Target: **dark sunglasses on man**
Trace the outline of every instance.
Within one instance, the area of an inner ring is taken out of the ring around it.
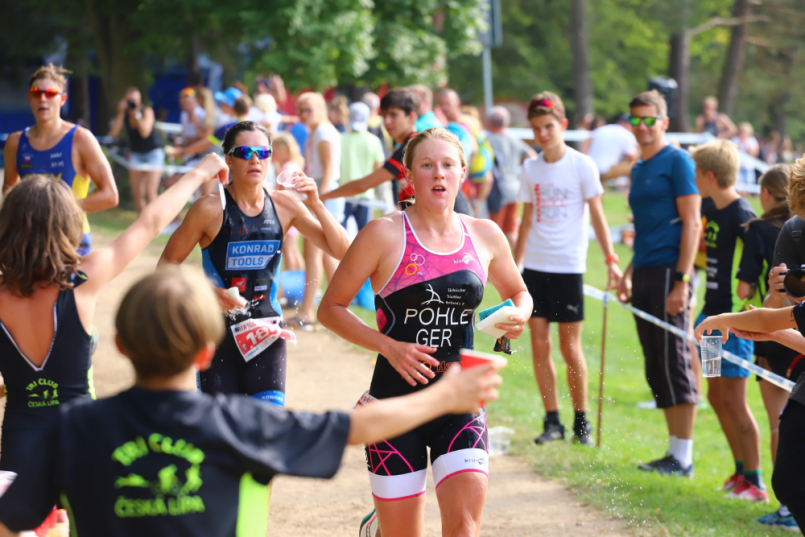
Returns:
[[[655,116],[657,117],[649,116],[642,116],[630,115],[629,120],[630,124],[635,127],[639,126],[641,121],[648,127],[653,127],[657,121],[665,118],[665,116]]]

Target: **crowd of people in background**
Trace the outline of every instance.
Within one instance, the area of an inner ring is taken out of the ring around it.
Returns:
[[[518,108],[498,105],[483,111],[462,101],[456,90],[418,85],[365,93],[356,100],[310,91],[291,97],[279,76],[258,77],[251,89],[239,82],[217,93],[196,82],[180,91],[180,132],[169,141],[158,130],[154,112],[136,88],[129,88],[119,103],[109,134],[129,139],[129,180],[138,220],[116,243],[85,258],[91,282],[64,299],[93,303],[102,286],[124,267],[195,190],[196,201],[183,220],[177,220],[160,264],[181,263],[196,245],[201,245],[206,273],[221,276],[257,301],[264,299],[265,317],[284,327],[315,331],[321,320],[344,338],[382,354],[390,368],[376,370],[390,396],[408,393],[395,384],[418,385],[433,379],[433,341],[464,337],[458,330],[414,344],[395,332],[391,352],[381,318],[419,306],[425,283],[408,280],[428,258],[440,267],[429,282],[461,272],[463,300],[477,308],[487,278],[529,314],[516,320],[513,338],[529,325],[533,364],[544,411],[543,430],[533,441],[540,445],[564,439],[549,325],[557,324],[573,409],[572,438],[582,445],[592,445],[592,427],[587,418],[587,372],[581,341],[590,226],[603,253],[608,285],[624,301],[683,331],[692,331],[697,268],[704,272],[706,294],[695,332],[737,330],[724,344],[731,353],[793,381],[801,369],[805,338],[776,331],[805,324],[802,306],[788,307],[782,281],[787,267],[805,262],[794,245],[780,252],[780,241],[802,234],[804,209],[805,175],[800,152],[774,131],[759,142],[750,123],[734,123],[709,96],[696,120],[696,132],[710,134],[712,141],[684,150],[667,139],[668,107],[658,91],[641,92],[610,122],[590,115],[579,125],[591,135],[574,148],[563,139],[569,123],[561,96],[546,90],[533,96],[524,113],[533,135],[529,143],[511,133],[512,115]],[[64,73],[49,65],[33,75],[29,97],[38,122],[32,129],[11,135],[6,146],[6,192],[35,165],[51,170],[54,157],[39,147],[52,139],[73,155],[69,185],[85,213],[117,205],[117,194],[109,166],[92,134],[60,121],[54,98],[64,104]],[[663,411],[668,431],[667,453],[637,468],[662,475],[693,476],[693,431],[702,390],[694,345],[643,319],[634,317],[655,407]],[[707,398],[718,418],[735,466],[722,488],[730,497],[753,502],[769,501],[762,473],[759,429],[746,402],[749,370],[724,362],[721,378],[707,379]],[[278,376],[260,375],[260,360],[250,361],[228,330],[223,344],[210,348],[199,380],[202,391],[245,394],[283,407],[285,395],[285,337],[267,344]],[[760,388],[772,428],[772,459],[798,469],[792,442],[802,434],[790,424],[805,422],[805,398],[796,387],[781,421],[786,395],[761,379]],[[625,187],[634,218],[633,258],[622,272],[602,203],[607,184]],[[250,277],[229,276],[228,247],[246,228],[283,253]],[[771,481],[783,505],[760,522],[795,529],[805,518],[800,483],[776,470]],[[284,270],[303,272],[304,290],[294,315],[283,319],[277,289],[281,262]],[[377,288],[378,331],[371,330],[345,309],[363,286]],[[433,235],[462,257],[441,262],[416,233],[437,220],[446,232]],[[166,158],[194,171],[166,178],[167,194],[158,195]],[[376,498],[407,499],[404,490],[371,481]],[[757,183],[762,214],[759,218],[739,188]],[[81,226],[83,256],[91,250],[87,219],[71,222],[76,234]],[[91,317],[79,310],[77,321],[89,349]],[[215,287],[219,303],[238,307],[223,283]],[[386,505],[364,521],[392,520],[395,511]],[[231,184],[219,199],[214,176],[231,175]],[[4,424],[2,464],[8,463],[12,436]],[[398,255],[394,241],[400,241],[409,262],[390,265],[387,259]],[[482,492],[487,482],[467,476],[456,482]],[[480,524],[481,503],[471,505],[474,515],[460,524]],[[429,283],[431,298],[456,292],[456,285],[436,291]],[[28,191],[46,190],[48,181],[31,180]],[[329,287],[317,312],[324,281],[340,283]],[[756,159],[774,166],[760,175]],[[349,250],[349,230],[362,233]],[[482,418],[468,413],[462,426]],[[227,319],[230,328],[249,319]],[[83,378],[80,397],[91,390]],[[79,212],[69,195],[69,211]],[[0,220],[0,234],[10,233]]]

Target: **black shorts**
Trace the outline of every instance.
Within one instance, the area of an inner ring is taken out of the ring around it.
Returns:
[[[658,408],[667,408],[681,404],[697,404],[699,399],[691,367],[691,355],[689,342],[641,318],[635,317],[639,339],[644,353],[646,378],[654,396]],[[691,311],[692,286],[688,285],[689,293],[686,309],[681,313],[670,317],[666,310],[666,299],[674,285],[673,277],[676,271],[676,263],[654,267],[634,268],[633,279],[632,306],[682,330],[688,331]]]
[[[200,373],[200,389],[206,394],[240,394],[262,400],[283,409],[285,401],[286,369],[286,343],[284,339],[278,339],[261,353],[247,362],[238,350],[237,345],[231,332],[227,328],[227,333],[217,350],[210,366],[207,370]]]
[[[399,500],[424,494],[426,488],[428,451],[430,447],[430,459],[433,470],[433,480],[437,488],[445,480],[455,474],[466,472],[478,472],[488,476],[488,437],[485,411],[479,414],[446,415],[418,427],[398,437],[367,445],[365,449],[373,496],[384,501]]]
[[[781,415],[779,429],[779,441],[771,483],[777,499],[791,511],[801,528],[805,527],[805,446],[805,406],[795,400],[789,399]]]
[[[805,370],[805,357],[797,351],[784,346],[776,342],[772,341],[758,342],[756,340],[754,350],[755,356],[765,358],[771,372],[795,382],[801,372]],[[756,376],[757,381],[762,379]]]
[[[583,274],[550,273],[525,269],[522,276],[529,293],[533,299],[534,307],[531,317],[547,318],[549,322],[569,323],[583,321],[584,315]]]

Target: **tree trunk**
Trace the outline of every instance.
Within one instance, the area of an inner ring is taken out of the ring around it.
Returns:
[[[688,114],[688,82],[690,62],[689,51],[689,37],[683,28],[681,31],[671,36],[668,69],[668,76],[677,82],[677,89],[675,101],[670,103],[673,110],[669,128],[671,132],[685,132],[689,131]]]
[[[198,56],[200,52],[200,45],[198,36],[194,35],[190,38],[189,54],[188,57],[188,86],[194,86],[203,84],[201,73],[198,63]]]
[[[593,112],[593,94],[589,66],[589,48],[588,31],[586,15],[586,0],[571,0],[570,21],[570,38],[573,57],[573,73],[575,106],[574,121],[577,126],[584,116]]]
[[[70,78],[70,87],[71,115],[70,120],[86,128],[94,130],[90,122],[89,89],[89,63],[85,48],[82,44],[76,43],[71,43],[68,49],[68,53],[66,63],[69,66],[73,73]]]
[[[131,50],[130,45],[134,40],[135,34],[129,21],[132,13],[106,13],[100,4],[105,0],[84,0],[85,9],[97,57],[104,106],[99,107],[97,129],[99,134],[107,134],[110,120],[115,115],[117,103],[124,95],[128,87],[138,87],[143,95],[147,95],[142,54]]]
[[[719,88],[719,107],[722,112],[728,115],[732,114],[736,101],[739,77],[744,61],[745,40],[748,27],[748,18],[751,13],[751,5],[749,0],[736,0],[733,9],[733,17],[738,18],[744,18],[743,22],[732,27],[730,42],[723,68]]]

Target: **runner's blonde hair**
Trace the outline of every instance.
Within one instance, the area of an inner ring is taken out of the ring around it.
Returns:
[[[710,171],[714,174],[721,189],[729,188],[736,183],[740,165],[740,156],[736,144],[728,140],[722,140],[716,139],[701,145],[690,148],[690,152],[698,168],[704,172]]]
[[[60,66],[56,66],[52,63],[48,63],[47,65],[39,67],[29,78],[29,88],[38,80],[45,79],[51,80],[60,86],[60,90],[64,91],[67,85],[67,80],[64,74],[71,74],[72,72]]]
[[[467,166],[467,162],[464,150],[457,136],[443,128],[430,128],[417,134],[409,141],[404,153],[403,160],[404,166],[410,171],[412,168],[417,148],[426,141],[431,140],[443,140],[449,143],[455,147],[458,153],[462,168]]]
[[[225,328],[218,301],[208,281],[198,269],[177,266],[163,267],[143,278],[132,286],[123,298],[115,319],[118,342],[131,361],[139,378],[174,376],[188,369],[199,352],[211,343],[218,345],[224,335]]]

